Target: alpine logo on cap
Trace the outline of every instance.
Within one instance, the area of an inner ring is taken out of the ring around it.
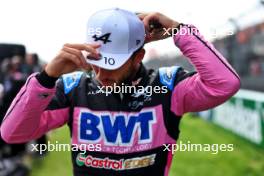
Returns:
[[[104,34],[98,37],[97,36],[96,34],[92,36],[95,40],[93,41],[100,41],[98,40],[103,41],[104,45],[105,44],[109,42],[113,42],[110,40],[109,39],[109,38],[111,34],[112,33],[107,33],[105,34]]]

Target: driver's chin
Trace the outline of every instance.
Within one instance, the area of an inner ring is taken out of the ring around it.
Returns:
[[[111,86],[118,85],[118,82],[113,80],[105,79],[103,80],[99,80],[99,82],[100,82],[102,86]]]

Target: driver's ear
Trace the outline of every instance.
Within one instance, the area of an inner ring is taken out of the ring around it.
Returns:
[[[134,59],[134,63],[135,65],[141,63],[144,57],[145,53],[145,49],[143,47],[142,49],[138,51],[135,55],[133,61]]]

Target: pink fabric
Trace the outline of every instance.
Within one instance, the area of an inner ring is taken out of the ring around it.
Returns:
[[[225,58],[208,42],[204,40],[203,36],[201,36],[197,29],[192,31],[196,31],[197,36],[185,34],[186,35],[181,35],[180,31],[174,38],[175,45],[179,47],[182,52],[189,60],[195,67],[198,73],[193,76],[183,80],[175,87],[173,91],[173,95],[171,101],[171,110],[177,115],[181,115],[187,112],[192,112],[205,110],[216,106],[224,102],[228,99],[238,91],[240,87],[240,81],[237,74],[231,66],[227,62]],[[188,26],[185,26],[180,29],[187,31]],[[217,56],[212,52],[213,50],[217,55]],[[196,27],[190,26],[194,29]],[[221,63],[224,62],[225,64]]]
[[[172,161],[173,157],[172,151],[169,151],[168,154],[167,158],[167,162],[165,170],[165,174],[163,175],[168,176],[169,174],[169,173]]]
[[[80,139],[79,137],[80,125],[80,112],[87,112],[92,113],[100,117],[100,115],[105,114],[111,114],[112,116],[116,114],[125,114],[126,116],[131,115],[136,115],[140,113],[141,112],[148,111],[152,111],[156,119],[152,124],[152,131],[151,129],[152,140],[147,143],[141,144],[138,143],[138,130],[135,131],[134,139],[133,143],[129,146],[121,146],[118,144],[114,146],[112,145],[113,144],[109,145],[104,142],[106,141],[103,135],[103,131],[102,126],[98,127],[101,132],[101,140],[95,143],[101,144],[102,151],[104,152],[121,154],[122,153],[127,153],[143,151],[163,146],[163,144],[166,144],[171,143],[169,144],[175,143],[175,140],[170,137],[167,133],[163,118],[162,107],[163,106],[159,105],[154,107],[148,108],[143,108],[140,112],[136,113],[119,112],[107,111],[93,111],[87,108],[79,107],[75,107],[74,112],[73,126],[72,139],[72,143],[80,145],[81,144],[87,144],[91,143]]]
[[[7,142],[18,143],[26,142],[30,140],[35,139],[39,137],[45,133],[50,130],[61,126],[68,121],[69,112],[68,108],[53,110],[44,111],[47,106],[51,100],[55,92],[55,88],[51,89],[48,89],[41,86],[35,77],[35,74],[29,77],[27,82],[22,88],[16,97],[13,101],[1,126],[1,135],[3,139]],[[49,97],[43,98],[42,94],[47,94]]]

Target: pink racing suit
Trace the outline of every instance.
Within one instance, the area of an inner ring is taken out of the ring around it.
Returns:
[[[196,34],[186,33],[182,35],[178,34],[173,37],[175,44],[195,67],[197,72],[188,72],[179,66],[163,67],[157,70],[147,69],[142,64],[134,80],[138,80],[137,88],[142,87],[162,87],[163,92],[156,93],[144,91],[133,93],[112,93],[107,95],[103,92],[98,90],[100,85],[95,78],[81,72],[76,72],[64,75],[59,80],[49,77],[44,71],[31,75],[12,103],[1,125],[1,136],[7,143],[16,143],[25,142],[39,137],[51,130],[67,124],[70,128],[72,145],[95,145],[82,154],[80,149],[72,152],[73,172],[75,176],[87,175],[92,176],[118,175],[127,176],[141,176],[145,175],[159,176],[168,175],[172,159],[172,152],[164,149],[164,145],[175,144],[179,134],[179,124],[181,117],[184,113],[202,111],[216,106],[226,101],[239,90],[240,86],[239,76],[220,53],[196,31]],[[180,29],[190,31],[196,27],[190,25],[182,25]],[[132,85],[132,81],[126,81],[126,85]]]

